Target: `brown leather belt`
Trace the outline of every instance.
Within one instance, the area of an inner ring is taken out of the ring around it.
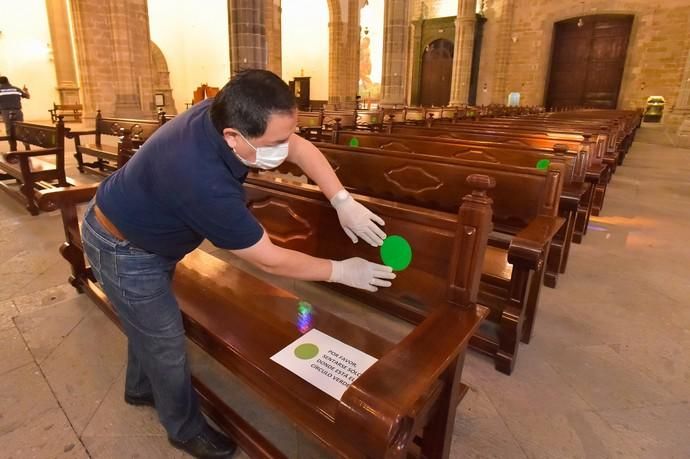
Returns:
[[[97,205],[94,205],[94,211],[95,217],[102,227],[108,231],[112,236],[121,241],[125,241],[126,239],[109,219],[105,216]]]

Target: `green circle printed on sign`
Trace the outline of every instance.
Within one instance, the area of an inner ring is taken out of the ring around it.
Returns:
[[[358,138],[354,137],[352,137],[349,142],[349,146],[354,147],[359,147],[359,142]]]
[[[395,271],[401,271],[407,268],[411,262],[412,258],[412,250],[410,245],[406,239],[397,235],[391,235],[385,239],[380,249],[380,255],[384,265],[391,267]]]
[[[546,159],[540,159],[536,164],[536,168],[539,169],[544,170],[549,168],[550,164],[550,160]]]
[[[310,343],[304,343],[295,348],[294,353],[296,357],[303,360],[307,360],[312,359],[317,356],[319,352],[319,348],[315,345]]]

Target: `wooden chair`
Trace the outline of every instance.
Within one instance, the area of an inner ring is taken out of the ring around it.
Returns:
[[[57,123],[59,119],[59,116],[63,116],[63,120],[67,117],[71,118],[75,122],[80,123],[82,120],[82,112],[83,108],[81,104],[57,104],[53,103],[53,109],[48,110],[51,116],[51,120],[53,123]]]
[[[103,117],[99,109],[96,116],[95,129],[68,132],[66,137],[74,139],[76,151],[74,155],[77,161],[79,171],[83,173],[88,171],[101,175],[107,175],[118,168],[118,159],[122,160],[121,155],[118,151],[117,141],[125,134],[129,135],[132,141],[142,143],[152,135],[167,119],[164,112],[158,115],[158,120],[147,120],[112,118]],[[95,135],[95,139],[93,143],[82,142],[82,136]],[[107,144],[102,142],[104,135],[113,138],[114,144]],[[95,157],[96,161],[90,162],[84,161],[85,156]]]
[[[41,125],[11,120],[8,135],[0,137],[0,141],[7,141],[9,145],[9,151],[4,152],[0,158],[0,187],[24,205],[31,215],[38,215],[39,211],[36,194],[39,190],[50,189],[57,187],[67,187],[73,183],[65,175],[64,150],[65,129],[62,115],[58,115],[58,120],[55,127]],[[18,151],[18,143],[39,147],[23,151]]]

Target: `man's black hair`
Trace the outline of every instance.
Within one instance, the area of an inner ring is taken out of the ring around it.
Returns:
[[[237,73],[219,92],[215,97],[210,110],[211,119],[218,132],[222,134],[224,129],[231,128],[238,130],[244,135],[250,137],[261,137],[265,132],[269,116],[274,113],[281,114],[291,113],[296,107],[295,99],[288,86],[282,79],[270,71],[258,69],[249,69]]]
[[[10,85],[9,80],[6,76],[0,76],[0,84]]]

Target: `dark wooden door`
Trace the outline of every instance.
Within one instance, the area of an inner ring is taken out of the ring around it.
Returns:
[[[603,108],[616,108],[626,56],[629,37],[633,19],[633,15],[593,15],[568,19],[554,24],[554,41],[552,49],[551,66],[546,101],[547,107],[580,106]]]
[[[450,99],[453,53],[453,45],[450,41],[443,39],[438,39],[429,44],[425,50],[422,59],[421,86],[420,105],[425,106],[444,106],[448,104]]]

